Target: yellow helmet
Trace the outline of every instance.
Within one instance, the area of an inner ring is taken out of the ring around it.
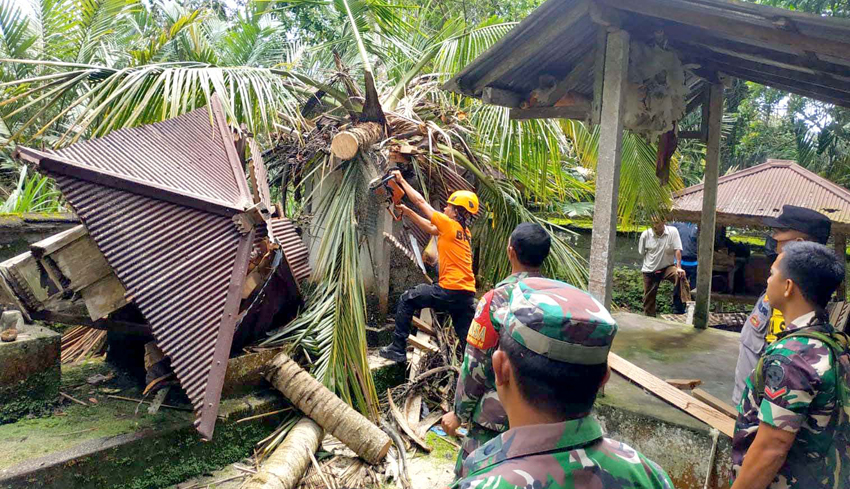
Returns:
[[[479,207],[479,200],[474,192],[463,190],[453,192],[448,200],[449,204],[466,209],[469,212],[474,215],[478,213]]]

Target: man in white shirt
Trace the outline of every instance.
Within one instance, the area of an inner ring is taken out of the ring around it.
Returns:
[[[644,315],[656,317],[656,298],[659,285],[664,279],[676,284],[679,277],[685,277],[685,271],[681,268],[682,254],[682,244],[677,228],[667,225],[663,219],[658,219],[651,228],[646,230],[641,234],[639,242],[639,253],[643,258],[642,268],[644,284],[644,292],[643,303]],[[673,299],[674,303],[674,309],[681,311],[683,307],[678,287],[674,287]]]

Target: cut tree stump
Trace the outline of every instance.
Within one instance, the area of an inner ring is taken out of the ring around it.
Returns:
[[[385,457],[392,442],[388,435],[362,415],[341,400],[284,353],[279,353],[270,364],[270,370],[265,374],[266,379],[299,409],[369,463],[377,464]]]
[[[363,122],[338,133],[332,140],[331,151],[335,156],[343,160],[348,160],[354,157],[361,147],[367,148],[379,141],[383,135],[383,127],[379,124],[375,122]]]
[[[323,437],[323,429],[309,418],[304,417],[295,424],[279,447],[268,457],[260,470],[244,483],[241,489],[293,489],[298,485],[311,463],[311,455],[316,452]]]

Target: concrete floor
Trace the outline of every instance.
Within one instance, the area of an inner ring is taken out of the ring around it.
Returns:
[[[631,313],[614,313],[619,329],[612,347],[613,352],[662,379],[675,378],[679,379],[690,378],[703,380],[700,388],[730,404],[734,385],[734,372],[738,354],[738,342],[739,334],[715,329],[700,330],[688,325]],[[702,430],[709,431],[705,424],[638,387],[614,373],[598,403],[638,411],[662,420]]]

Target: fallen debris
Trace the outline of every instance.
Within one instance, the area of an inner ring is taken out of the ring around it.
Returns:
[[[84,406],[89,407],[89,405],[84,402],[73,397],[65,393],[61,392],[60,391],[60,396],[73,402]]]
[[[107,331],[83,326],[78,326],[69,329],[63,334],[61,342],[61,363],[66,364],[77,363],[93,356],[104,354],[107,346]]]
[[[293,426],[281,445],[269,456],[261,469],[242,485],[243,489],[292,489],[296,487],[310,465],[313,454],[318,448],[323,435],[323,429],[310,418],[304,417]]]
[[[0,339],[4,342],[14,342],[17,338],[19,332],[15,329],[8,329],[0,333]]]
[[[379,428],[362,415],[341,400],[284,353],[279,353],[271,363],[266,379],[297,407],[369,463],[377,464],[385,457],[391,444],[390,438]]]

